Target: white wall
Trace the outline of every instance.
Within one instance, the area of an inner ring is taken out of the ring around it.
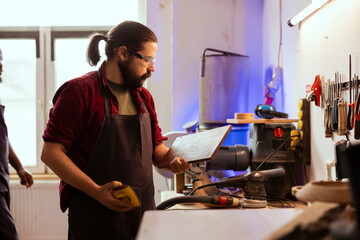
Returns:
[[[173,90],[173,122],[172,126],[174,130],[181,130],[182,125],[190,121],[199,120],[199,108],[200,58],[205,48],[212,48],[248,55],[246,37],[242,37],[248,29],[247,23],[251,15],[247,15],[247,6],[246,1],[216,0],[205,1],[197,0],[182,0],[180,1],[174,1],[173,24]],[[251,61],[253,56],[250,56]]]
[[[262,22],[263,0],[147,0],[147,17],[146,24],[154,31],[158,38],[158,44],[157,61],[155,65],[156,70],[148,82],[148,88],[154,97],[159,123],[164,133],[172,131],[183,131],[182,126],[186,123],[200,118],[199,111],[200,58],[204,49],[208,47],[250,56],[249,67],[249,87],[252,94],[249,101],[250,109],[254,109],[257,104],[263,102],[263,91],[258,88],[263,86],[262,67]],[[157,203],[160,199],[159,192],[167,188],[166,181],[154,170],[154,180],[156,188],[155,199]]]
[[[183,130],[182,126],[186,123],[195,120],[199,120],[199,106],[200,58],[204,49],[208,47],[250,56],[249,78],[250,89],[253,93],[250,102],[251,108],[255,108],[260,98],[263,102],[262,91],[258,91],[258,86],[262,84],[262,14],[263,0],[156,0],[147,0],[147,25],[155,31],[159,38],[158,62],[156,64],[156,71],[148,83],[148,87],[155,97],[157,111],[160,125],[165,132]]]
[[[173,69],[172,60],[172,54],[173,56],[172,47],[172,0],[147,0],[146,7],[147,20],[146,21],[147,26],[151,28],[157,36],[158,40],[158,49],[156,58],[157,58],[155,65],[155,71],[150,79],[147,81],[148,87],[154,98],[155,103],[158,116],[159,124],[164,133],[171,131],[172,101],[172,67]]]
[[[283,16],[282,20],[283,28],[283,42],[282,61],[284,70],[285,90],[285,110],[295,117],[297,113],[297,101],[306,96],[305,88],[307,84],[312,84],[317,74],[319,74],[327,79],[334,80],[334,75],[337,70],[348,80],[349,72],[348,55],[353,53],[353,73],[359,74],[359,57],[360,51],[359,47],[360,37],[360,33],[357,26],[360,21],[360,1],[356,0],[332,0],[321,9],[313,14],[300,24],[292,28],[287,26],[287,21],[312,2],[299,0],[294,3],[294,1],[282,1]],[[325,111],[311,103],[311,131],[312,143],[310,177],[313,180],[326,180],[326,174],[325,162],[329,159],[334,159],[334,144],[341,139],[345,139],[345,137],[334,134],[332,138],[325,138],[323,124]],[[279,37],[278,16],[279,0],[266,0],[264,8],[264,70],[270,66],[276,64],[277,52],[277,46]],[[351,137],[351,141],[355,140]]]
[[[157,70],[149,82],[149,88],[155,97],[160,126],[167,132],[177,130],[182,130],[182,125],[190,121],[199,119],[199,80],[200,58],[202,52],[206,47],[210,47],[250,55],[250,91],[253,96],[250,101],[250,110],[263,101],[263,88],[267,70],[272,69],[277,66],[278,49],[280,36],[279,19],[279,0],[180,0],[147,0],[147,23],[159,36],[159,46]],[[278,96],[274,103],[278,109],[281,100],[280,109],[289,113],[291,118],[297,118],[297,103],[299,99],[306,97],[305,88],[307,84],[312,84],[317,74],[332,79],[337,70],[348,80],[348,55],[353,54],[353,72],[359,74],[360,34],[357,30],[357,25],[360,21],[360,2],[356,0],[348,0],[344,1],[336,0],[331,1],[300,24],[292,28],[287,25],[287,21],[311,3],[311,0],[286,1],[282,0],[282,39],[281,64],[284,70],[284,85],[280,92],[284,93],[284,99]],[[334,145],[336,141],[345,138],[336,134],[331,138],[324,138],[323,116],[324,112],[312,103],[311,107],[312,145],[310,175],[310,180],[319,180],[326,179],[325,161],[329,159],[334,159]]]

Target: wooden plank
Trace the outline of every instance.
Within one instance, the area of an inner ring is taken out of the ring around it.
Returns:
[[[272,119],[227,119],[226,121],[227,123],[236,124],[257,123],[287,123],[298,122],[298,119],[286,119],[278,118],[274,118]]]
[[[226,126],[220,127],[205,131],[187,135],[176,138],[165,157],[166,161],[172,159],[176,157],[180,157],[186,159],[190,163],[211,160],[213,159],[216,153],[224,141],[226,137],[232,128],[231,124]]]

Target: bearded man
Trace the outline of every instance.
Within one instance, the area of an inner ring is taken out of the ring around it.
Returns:
[[[161,130],[158,124],[154,101],[149,91],[141,86],[155,69],[154,65],[157,48],[157,38],[151,30],[138,22],[126,21],[116,26],[108,32],[106,36],[98,33],[91,37],[87,53],[87,59],[90,65],[96,66],[100,59],[98,46],[100,41],[105,41],[105,53],[107,58],[98,70],[67,82],[60,87],[53,98],[53,107],[50,111],[49,120],[43,136],[44,143],[41,160],[61,178],[60,189],[60,206],[62,211],[68,209],[69,239],[135,239],[143,211],[155,209],[152,164],[160,168],[167,168],[176,173],[183,173],[192,166],[183,158],[164,159],[168,149],[162,142],[167,139],[162,136]],[[123,185],[130,185],[140,200],[140,207],[135,207],[127,201],[115,198],[112,192]]]

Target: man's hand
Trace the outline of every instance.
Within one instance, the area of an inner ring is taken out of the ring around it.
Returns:
[[[171,161],[169,166],[170,170],[176,174],[178,174],[186,172],[191,166],[185,159],[178,157],[176,157]]]
[[[184,158],[176,157],[170,161],[171,158],[167,158],[166,156],[169,150],[162,142],[161,144],[157,145],[155,149],[155,154],[154,165],[159,168],[162,169],[166,169],[170,170],[176,174],[183,173],[187,171],[191,166]]]
[[[122,184],[122,183],[118,181],[113,181],[108,183],[101,186],[100,187],[97,193],[97,197],[96,199],[102,204],[108,208],[108,209],[113,210],[120,212],[128,211],[132,209],[133,208],[132,204],[120,200],[115,198],[112,194],[113,189],[117,188],[123,185]]]
[[[20,178],[20,182],[21,184],[26,186],[27,188],[31,186],[32,184],[33,186],[33,181],[32,174],[27,170],[23,168],[22,168],[18,170],[17,173]]]

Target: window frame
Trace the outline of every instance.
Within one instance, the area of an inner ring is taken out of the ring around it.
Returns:
[[[60,39],[83,38],[87,40],[92,33],[97,32],[105,34],[110,30],[112,26],[76,26],[60,27],[56,26],[50,27],[12,27],[2,26],[0,29],[0,39],[35,39],[36,63],[36,138],[36,166],[23,166],[33,174],[41,174],[54,173],[40,160],[43,142],[42,136],[48,120],[48,115],[52,105],[52,99],[55,93],[55,55],[55,40]],[[11,174],[16,173],[15,169],[10,166],[9,170]],[[15,153],[20,150],[14,149]]]

